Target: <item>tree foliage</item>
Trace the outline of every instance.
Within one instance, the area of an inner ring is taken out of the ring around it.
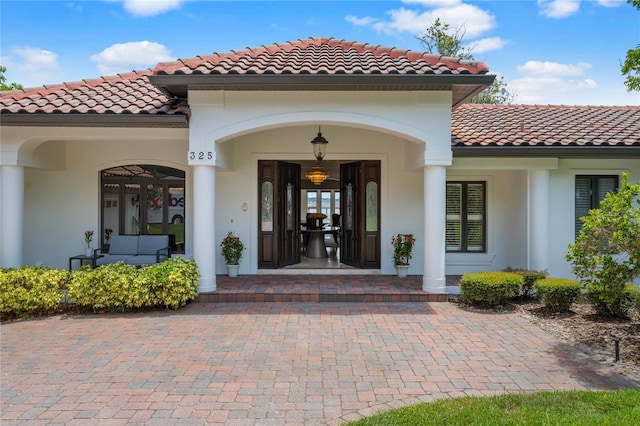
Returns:
[[[6,71],[6,67],[0,65],[0,91],[18,90],[23,88],[22,85],[17,83],[13,82],[10,84],[6,84],[6,78],[4,74]]]
[[[473,47],[466,47],[464,44],[465,28],[451,28],[449,24],[442,22],[438,17],[433,24],[428,28],[422,36],[417,37],[423,44],[428,52],[450,57],[458,57],[465,60],[475,60],[471,52]],[[515,95],[510,92],[503,77],[495,79],[490,87],[486,88],[483,92],[475,96],[470,102],[478,104],[508,104],[514,101]]]
[[[622,75],[626,76],[625,83],[628,91],[640,91],[640,44],[638,44],[635,49],[630,49],[627,51],[626,58],[621,68]],[[640,10],[640,0],[626,0],[635,7]]]
[[[605,316],[624,316],[636,292],[629,285],[635,278],[640,277],[640,184],[630,184],[628,174],[624,173],[618,193],[609,193],[601,203],[599,208],[590,210],[588,215],[583,218],[583,225],[574,244],[570,245],[566,257],[572,264],[574,274],[587,286],[590,301],[598,313]]]

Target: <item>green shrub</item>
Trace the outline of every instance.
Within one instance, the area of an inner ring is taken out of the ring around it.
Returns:
[[[63,296],[63,290],[66,286],[69,278],[69,272],[55,269],[33,266],[23,266],[23,267],[0,270],[0,314],[3,318],[28,314],[51,311],[58,308]]]
[[[524,279],[521,275],[511,272],[480,272],[478,273],[468,273],[463,275],[460,282],[460,289],[464,301],[473,305],[486,306],[490,307],[500,305],[517,296],[521,291]]]
[[[578,281],[569,279],[557,278],[539,279],[534,285],[534,288],[544,306],[556,312],[567,312],[572,304],[578,300],[583,289],[582,284]]]
[[[522,269],[516,269],[506,268],[503,272],[511,272],[516,273],[523,276],[523,280],[524,279],[521,293],[522,297],[530,297],[532,292],[533,287],[536,281],[547,278],[549,272],[545,271],[541,271]]]
[[[79,306],[90,308],[96,311],[125,311],[134,309],[149,308],[161,306],[172,309],[176,309],[195,299],[197,295],[197,286],[199,279],[199,273],[194,261],[177,257],[160,263],[139,268],[121,262],[102,266],[95,269],[89,269],[85,267],[73,272],[67,295],[69,299]]]
[[[593,281],[586,286],[588,291],[587,296],[589,301],[596,312],[599,316],[617,318],[623,318],[628,316],[631,309],[638,306],[640,297],[640,289],[632,284],[628,284],[621,290],[603,283]]]

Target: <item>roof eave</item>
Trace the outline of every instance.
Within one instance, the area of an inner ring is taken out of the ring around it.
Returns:
[[[188,128],[188,117],[182,114],[168,115],[132,114],[96,114],[74,113],[63,114],[59,113],[52,114],[42,113],[20,113],[16,114],[8,113],[1,113],[0,118],[3,126],[37,126],[60,127],[122,127],[145,128]]]
[[[472,86],[470,91],[476,94],[492,84],[496,75],[482,74],[350,74],[266,74],[193,75],[154,75],[148,76],[149,81],[155,86],[171,97],[186,98],[188,90],[264,90],[281,91],[312,90],[335,91],[364,91],[453,90],[455,86]]]
[[[546,146],[505,146],[483,147],[452,147],[453,157],[511,157],[518,156],[541,157],[576,158],[640,158],[640,144],[631,146],[627,145],[623,146],[572,146],[562,147],[554,146],[550,147]]]

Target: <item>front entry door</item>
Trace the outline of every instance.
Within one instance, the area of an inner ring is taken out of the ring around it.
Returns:
[[[361,268],[380,268],[380,189],[380,161],[360,161],[341,164],[341,208],[342,220],[340,254],[340,261],[345,264]]]
[[[271,160],[261,160],[258,164],[259,193],[258,232],[258,268],[278,268],[300,262],[300,182],[301,166],[297,164]]]

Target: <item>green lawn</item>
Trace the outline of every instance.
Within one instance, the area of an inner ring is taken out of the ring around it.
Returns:
[[[555,392],[547,391],[525,394],[507,394],[491,397],[469,397],[439,400],[431,403],[418,404],[389,411],[355,422],[348,423],[349,426],[387,425],[391,426],[406,425],[416,426],[425,425],[477,425],[536,425],[615,426],[640,425],[640,390],[629,390],[615,391],[577,391]]]

